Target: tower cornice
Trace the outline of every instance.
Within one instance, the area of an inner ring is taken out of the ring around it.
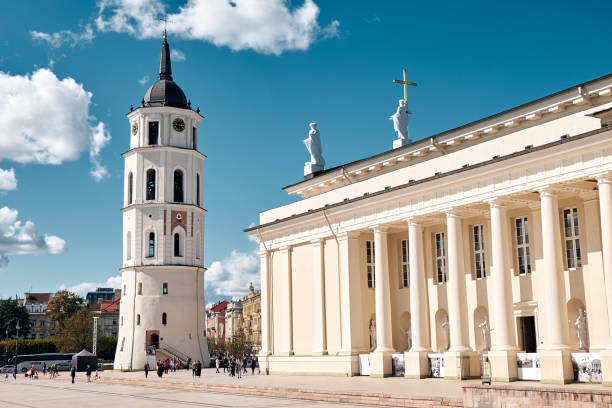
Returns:
[[[162,207],[166,208],[171,207],[187,210],[187,209],[194,210],[198,211],[206,215],[207,211],[205,208],[193,204],[170,202],[152,202],[138,203],[134,203],[120,209],[121,213],[131,209],[142,208],[151,208]]]
[[[167,145],[157,145],[153,146],[147,146],[137,147],[126,152],[122,153],[122,157],[126,158],[134,154],[144,152],[167,151],[169,150],[178,152],[187,153],[191,153],[203,159],[207,159],[207,156],[197,150],[193,149]]]
[[[164,270],[170,269],[179,270],[194,271],[194,270],[206,272],[208,268],[197,266],[177,264],[164,264],[162,265],[144,265],[130,266],[124,267],[119,269],[120,272],[137,271],[143,271],[161,269],[166,269]]]
[[[130,119],[137,115],[137,113],[171,113],[191,115],[199,121],[205,117],[197,112],[191,109],[167,106],[161,106],[157,107],[139,107],[125,114]]]

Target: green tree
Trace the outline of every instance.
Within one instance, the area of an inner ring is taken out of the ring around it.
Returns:
[[[60,329],[64,327],[64,322],[83,308],[84,302],[83,298],[73,293],[66,290],[60,290],[56,295],[49,303],[46,313],[55,321],[59,324]]]
[[[83,349],[91,350],[92,345],[93,320],[89,311],[85,308],[81,308],[70,316],[64,319],[63,324],[58,331],[55,337],[56,342],[59,352],[66,353],[77,353]]]
[[[110,361],[114,360],[117,344],[117,338],[106,336],[102,336],[98,335],[97,342],[97,355],[100,359]]]
[[[212,353],[217,351],[217,347],[216,340],[214,337],[207,337],[207,341],[208,347],[209,352]]]
[[[230,339],[226,344],[227,351],[233,356],[238,357],[243,356],[247,353],[248,345],[243,331],[240,330],[233,336]]]
[[[14,338],[16,335],[16,325],[18,321],[20,327],[19,334],[20,337],[26,337],[30,332],[31,328],[31,324],[28,313],[25,307],[19,305],[17,301],[10,299],[1,301],[0,302],[0,339],[6,339],[6,331],[8,326],[8,332],[9,338]]]

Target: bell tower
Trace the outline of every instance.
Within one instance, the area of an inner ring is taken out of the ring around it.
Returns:
[[[119,332],[114,365],[114,369],[143,369],[146,360],[152,362],[155,354],[162,358],[173,358],[199,360],[207,367],[209,356],[206,339],[205,322],[203,248],[205,211],[203,207],[203,163],[205,156],[198,151],[198,126],[203,117],[192,109],[181,88],[173,81],[169,45],[165,34],[162,45],[158,79],[147,91],[140,106],[127,114],[130,126],[129,151],[123,154],[125,165],[123,220],[123,256]]]

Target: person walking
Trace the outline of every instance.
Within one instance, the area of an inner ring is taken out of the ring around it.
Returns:
[[[246,355],[243,359],[242,365],[243,369],[243,373],[246,374],[247,374],[248,360],[247,356]]]
[[[201,361],[198,360],[197,364],[196,373],[197,377],[200,378],[202,369],[202,365]]]
[[[164,371],[162,362],[161,361],[157,361],[157,374],[159,378],[162,378],[163,374]]]
[[[148,378],[148,374],[150,367],[148,362],[146,362],[144,366],[145,378]]]
[[[15,381],[17,377],[17,364],[15,364],[13,368],[13,377]]]
[[[237,358],[236,363],[237,374],[237,378],[242,378],[242,362],[241,358]]]
[[[90,365],[88,363],[86,370],[87,381],[88,383],[91,382],[91,377],[92,369]]]
[[[47,369],[46,362],[43,362],[43,368],[42,366],[43,375],[46,376]]]
[[[257,365],[256,361],[256,357],[254,356],[253,356],[251,361],[251,365],[252,375],[254,375],[254,372]]]
[[[191,367],[192,373],[192,377],[195,377],[196,365],[196,361],[193,361]]]
[[[76,372],[76,369],[74,365],[71,368],[70,374],[73,385],[75,381]]]
[[[236,362],[234,358],[233,359],[232,357],[230,365],[231,363],[230,375],[233,377],[235,377],[236,366]]]
[[[219,373],[220,363],[219,357],[217,357],[215,361],[216,369],[216,373]]]

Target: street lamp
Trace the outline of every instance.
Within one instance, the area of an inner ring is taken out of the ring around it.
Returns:
[[[4,361],[4,365],[8,364],[7,363],[8,353],[8,346],[9,334],[8,325],[7,323],[6,332],[6,339],[5,346]]]
[[[16,329],[17,333],[16,334],[16,341],[15,352],[15,356],[17,356],[18,350],[18,343],[19,331],[21,327],[20,328],[19,322],[17,322]]]

